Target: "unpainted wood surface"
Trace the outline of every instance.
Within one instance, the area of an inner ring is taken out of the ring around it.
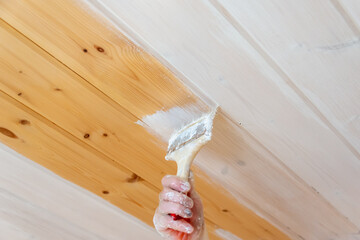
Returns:
[[[327,239],[359,240],[359,215],[360,189],[357,183],[360,175],[359,146],[359,87],[357,77],[359,58],[359,6],[357,1],[285,1],[275,0],[260,2],[221,0],[202,1],[133,1],[94,0],[88,1],[0,1],[0,15],[5,21],[32,41],[26,40],[3,24],[6,33],[2,42],[1,88],[4,92],[5,109],[17,107],[11,118],[4,118],[3,124],[17,135],[24,134],[23,110],[40,120],[28,120],[43,126],[51,126],[69,145],[75,144],[95,161],[120,171],[124,179],[135,179],[136,185],[123,183],[117,187],[118,179],[105,179],[101,185],[92,180],[101,179],[95,168],[82,165],[86,159],[74,154],[79,161],[81,172],[70,173],[57,162],[45,161],[45,156],[55,156],[65,164],[61,149],[44,150],[41,145],[52,146],[54,142],[46,143],[47,135],[35,137],[42,140],[40,144],[28,135],[27,140],[38,148],[28,148],[11,138],[12,133],[3,129],[2,141],[45,165],[59,174],[98,194],[118,206],[149,223],[157,201],[160,179],[163,174],[174,170],[174,166],[163,161],[165,142],[133,122],[139,122],[147,128],[144,118],[179,107],[189,112],[184,122],[196,117],[214,107],[213,100],[220,105],[221,110],[215,121],[213,141],[201,152],[195,162],[198,187],[204,200],[207,220],[213,238],[220,238],[215,232],[219,227],[231,231],[242,239],[286,239],[285,235],[254,214],[254,212],[276,226],[293,239]],[[158,61],[125,38],[124,33],[161,61]],[[176,74],[197,96],[185,88],[162,64]],[[25,62],[15,49],[20,48],[31,61]],[[113,23],[101,16],[95,9],[102,11]],[[102,194],[105,185],[111,194]],[[205,179],[217,181],[217,187]],[[145,190],[147,199],[139,197]],[[69,160],[72,153],[67,150],[66,155]],[[239,203],[245,205],[253,211],[243,208]],[[41,52],[35,44],[46,50]]]
[[[1,104],[5,114],[1,116],[1,141],[30,158],[40,163],[61,176],[97,194],[135,216],[150,224],[157,203],[161,177],[167,173],[175,173],[174,164],[164,162],[165,143],[150,134],[142,127],[136,123],[143,117],[158,111],[171,109],[171,105],[159,108],[157,104],[148,103],[152,98],[157,101],[174,102],[172,107],[184,107],[191,106],[190,118],[183,120],[190,121],[212,108],[213,104],[202,96],[202,100],[184,87],[172,74],[150,55],[134,46],[117,30],[83,9],[75,1],[51,2],[12,1],[14,2],[1,2],[0,14],[6,22],[2,21],[0,27],[1,37],[0,42]],[[212,239],[219,239],[215,232],[219,227],[245,239],[289,239],[286,235],[242,205],[224,189],[214,182],[200,169],[195,169],[197,188],[204,202],[207,227]],[[138,103],[123,101],[123,95],[135,95]],[[114,48],[108,64],[102,64],[103,58]],[[79,42],[93,41],[97,39],[95,48],[94,43],[85,48]],[[124,75],[128,70],[139,77],[135,79]],[[135,92],[143,87],[146,97]],[[93,65],[103,65],[101,70],[94,71]],[[55,19],[55,14],[64,19],[61,23]],[[50,17],[46,12],[54,12],[54,18]],[[104,87],[110,81],[112,88]],[[147,85],[151,85],[152,90],[148,91]],[[126,84],[128,80],[136,86]],[[144,78],[142,71],[147,71]],[[79,33],[74,35],[76,29]]]
[[[2,92],[2,96],[1,109],[8,109],[5,114],[1,116],[1,126],[7,126],[1,128],[1,140],[16,150],[35,160],[62,176],[99,195],[149,224],[152,225],[152,217],[157,204],[158,194],[160,190],[138,175],[130,171],[115,161],[98,151],[97,151],[37,113],[36,113]],[[12,42],[17,49],[21,51],[20,39],[25,40],[25,42],[29,42],[7,26],[3,24],[2,33],[4,43]],[[41,71],[38,66],[42,66],[42,69],[55,70],[54,66],[46,68],[46,61],[39,65],[29,65],[34,67],[33,72]],[[3,65],[8,62],[3,59],[2,76],[6,76],[6,71],[10,70]],[[38,63],[36,54],[27,54],[36,58],[29,63]],[[212,222],[208,223],[209,230],[214,230]],[[26,97],[26,92],[23,91],[19,97]],[[30,49],[25,49],[22,52],[25,56]],[[61,76],[61,71],[56,71],[55,76]],[[130,159],[134,160],[133,156],[129,155],[124,160]],[[2,54],[7,59],[11,59],[10,55]],[[234,202],[233,207],[238,208],[237,203],[232,200]],[[214,207],[209,206],[210,212],[214,210]],[[18,38],[14,37],[11,33],[16,34]],[[34,84],[37,81],[27,81]],[[147,168],[142,168],[142,170],[150,170]],[[19,74],[23,74],[25,69]],[[155,180],[153,184],[158,184]],[[113,150],[119,151],[119,148]],[[15,73],[19,73],[15,69]]]
[[[110,204],[99,197],[59,177],[32,161],[23,157],[1,144],[0,151],[0,239],[24,240],[35,239],[41,240],[60,239],[76,240],[83,239],[101,240],[130,239],[161,239],[155,230]]]

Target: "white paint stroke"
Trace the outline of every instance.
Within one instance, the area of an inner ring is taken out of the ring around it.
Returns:
[[[215,232],[218,236],[226,240],[242,240],[242,239],[236,236],[229,232],[222,229],[216,229]]]
[[[158,54],[154,47],[140,35],[118,15],[115,10],[111,8],[102,0],[84,0],[79,2],[79,6],[87,11],[91,11],[104,26],[111,31],[120,36],[125,36],[129,42],[129,44],[135,44],[135,51],[145,51],[149,52],[173,73],[181,82],[186,83],[188,89],[196,95],[200,99],[209,106],[217,108],[218,104],[210,97],[194,82],[189,80],[185,73],[176,68],[165,59],[162,55]],[[121,5],[117,7],[122,7]]]
[[[163,141],[168,142],[172,134],[182,128],[186,125],[198,119],[207,114],[203,112],[195,105],[180,107],[176,106],[166,111],[160,110],[151,115],[146,115],[140,120],[135,123],[144,127],[147,131],[163,140]]]

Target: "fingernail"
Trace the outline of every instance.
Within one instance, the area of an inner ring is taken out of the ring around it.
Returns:
[[[186,227],[185,229],[186,233],[190,234],[191,233],[192,233],[194,229],[193,228],[189,226],[190,227]]]
[[[184,182],[182,183],[181,184],[181,190],[185,192],[185,191],[189,191],[190,189],[190,183],[188,182]]]
[[[190,209],[186,208],[184,211],[185,215],[189,217],[193,216],[192,215],[192,211]]]
[[[191,208],[195,205],[194,204],[192,200],[191,200],[186,203],[186,207]]]
[[[186,226],[185,228],[185,232],[190,234],[191,233],[195,230],[194,229],[193,227],[189,225],[190,226]]]

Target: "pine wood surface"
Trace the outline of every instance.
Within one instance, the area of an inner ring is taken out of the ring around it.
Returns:
[[[125,0],[55,1],[0,1],[0,16],[3,20],[0,26],[0,86],[1,108],[5,110],[0,119],[0,139],[7,145],[65,178],[91,191],[150,225],[160,189],[160,179],[165,173],[175,173],[175,164],[164,160],[166,142],[156,134],[145,119],[149,116],[181,109],[185,114],[181,120],[188,122],[220,105],[220,110],[215,120],[213,140],[201,151],[195,162],[194,170],[198,189],[204,201],[206,219],[211,239],[223,239],[216,232],[221,228],[243,239],[359,239],[360,216],[359,212],[360,188],[355,184],[360,176],[358,116],[359,110],[358,60],[359,8],[357,1],[345,0],[292,2],[276,0],[257,2],[224,0],[196,1],[160,1]]]

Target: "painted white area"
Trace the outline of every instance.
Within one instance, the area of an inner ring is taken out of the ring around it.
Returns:
[[[65,180],[30,160],[18,154],[0,143],[0,239],[23,240],[27,239],[48,240],[118,240],[148,239],[152,240],[161,239],[154,229],[97,196]]]
[[[336,1],[319,2],[308,0],[294,3],[278,0],[267,1],[263,4],[253,1],[212,0],[208,1],[169,1],[155,0],[150,3],[142,0],[90,0],[124,31],[172,69],[188,77],[184,82],[198,87],[220,105],[227,118],[218,134],[220,138],[209,143],[195,161],[201,169],[231,192],[242,202],[290,235],[292,239],[337,239],[358,232],[360,224],[359,212],[360,188],[355,183],[360,177],[360,164],[358,155],[351,145],[346,143],[346,139],[357,145],[359,136],[357,123],[359,96],[357,76],[359,44],[355,44],[352,48],[347,47],[340,51],[322,51],[338,48],[345,36],[346,44],[354,39],[352,31],[331,3]],[[352,7],[350,0],[344,0],[358,17],[356,8]],[[345,117],[337,125],[333,115]],[[297,79],[301,81],[308,79],[308,83],[301,88]],[[355,113],[347,114],[348,109],[355,109]],[[325,44],[330,47],[320,49],[316,48]],[[351,131],[344,131],[340,126],[344,126]],[[272,49],[280,50],[276,55]],[[222,6],[219,2],[229,4]],[[236,126],[240,122],[241,129]]]
[[[150,133],[154,134],[164,141],[164,142],[168,142],[171,136],[174,132],[179,130],[188,124],[203,116],[203,112],[198,109],[198,107],[189,105],[191,106],[179,107],[174,107],[166,111],[161,110],[151,115],[148,115],[137,121],[136,123],[146,128]]]
[[[354,183],[360,179],[360,164],[358,154],[347,140],[353,134],[358,139],[355,129],[350,134],[341,130],[329,114],[329,109],[344,117],[345,122],[356,118],[351,109],[351,115],[344,114],[349,108],[358,111],[359,95],[357,78],[359,44],[341,51],[313,52],[301,50],[303,38],[297,34],[306,36],[307,43],[326,43],[332,46],[345,37],[346,43],[354,34],[330,2],[299,1],[294,4],[277,0],[266,1],[267,7],[253,1],[234,1],[222,9],[216,1],[153,1],[149,3],[141,1],[92,0],[112,10],[106,14],[166,64],[173,66],[215,100],[234,123],[241,122],[245,133],[256,139],[249,147],[266,150],[264,156],[254,162],[254,169],[258,168],[263,174],[251,173],[247,164],[247,171],[242,172],[241,168],[230,168],[231,164],[235,166],[240,156],[220,151],[219,159],[227,158],[229,163],[226,176],[220,176],[218,169],[204,160],[202,169],[227,186],[231,186],[239,194],[243,193],[257,209],[262,209],[272,216],[271,222],[277,222],[287,226],[281,229],[286,232],[293,231],[305,238],[330,238],[358,230],[360,226],[359,212],[360,188]],[[305,88],[311,90],[313,95],[322,96],[322,101],[328,108],[308,96]],[[212,159],[216,164],[225,166],[224,160],[216,162],[213,154],[201,150],[200,154]],[[273,194],[261,193],[258,189],[266,184]],[[306,87],[299,88],[299,80],[303,81],[305,77],[309,80]],[[278,38],[288,43],[289,39],[297,44],[279,44]],[[265,200],[260,195],[269,195],[271,202]],[[248,183],[249,191],[243,191],[248,187],[242,182],[252,179]],[[279,49],[279,55],[269,51],[273,49]],[[239,151],[240,155],[247,155],[246,150]],[[329,84],[330,79],[339,82],[335,84]],[[248,138],[238,135],[238,141]],[[349,102],[347,96],[347,92],[353,100]],[[291,190],[284,188],[289,183]],[[355,121],[351,127],[357,129]],[[270,33],[264,38],[265,30]],[[295,53],[295,58],[287,58]],[[301,238],[294,233],[293,238]],[[239,5],[246,6],[234,8]]]
[[[229,232],[222,229],[216,229],[215,232],[217,235],[225,240],[242,240],[242,239],[236,236]]]
[[[171,136],[169,140],[169,146],[168,150],[174,151],[182,145],[192,140],[194,140],[200,137],[201,136],[203,136],[203,144],[211,140],[212,135],[213,123],[214,118],[216,114],[216,108],[215,110],[208,114],[204,115],[200,118],[193,121],[182,128],[175,130]],[[167,156],[164,158],[168,160]]]

